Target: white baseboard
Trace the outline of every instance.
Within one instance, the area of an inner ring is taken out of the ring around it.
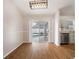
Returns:
[[[18,45],[18,46],[11,50],[2,57],[4,58],[6,57],[11,53],[21,45],[23,44],[23,42]]]
[[[56,46],[60,46],[60,44],[59,43],[55,43]]]
[[[31,43],[33,42],[25,41],[22,43]]]
[[[55,43],[53,42],[47,42],[53,44]]]

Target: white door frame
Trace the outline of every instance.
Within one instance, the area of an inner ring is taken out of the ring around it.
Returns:
[[[43,21],[48,22],[48,42],[50,42],[50,20],[29,20],[29,42],[32,43],[32,22]]]

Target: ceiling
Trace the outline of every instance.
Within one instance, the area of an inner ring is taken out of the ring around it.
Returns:
[[[59,9],[72,4],[74,3],[74,0],[48,0],[48,8],[44,9],[36,9],[32,10],[29,5],[29,0],[14,0],[14,2],[20,11],[25,15],[35,15],[40,14],[51,15],[58,10],[59,10]]]
[[[60,15],[63,16],[75,16],[75,5],[70,5],[65,7],[61,9],[60,10]]]

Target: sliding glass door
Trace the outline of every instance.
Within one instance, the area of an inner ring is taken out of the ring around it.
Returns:
[[[48,42],[48,23],[46,22],[33,22],[32,25],[32,42],[35,43],[44,43]]]

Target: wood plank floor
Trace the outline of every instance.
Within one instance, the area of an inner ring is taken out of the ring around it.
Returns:
[[[65,45],[59,46],[59,47],[53,44],[22,44],[22,45],[9,55],[4,59],[73,59],[74,58],[74,54],[75,48],[74,50],[74,45]]]

